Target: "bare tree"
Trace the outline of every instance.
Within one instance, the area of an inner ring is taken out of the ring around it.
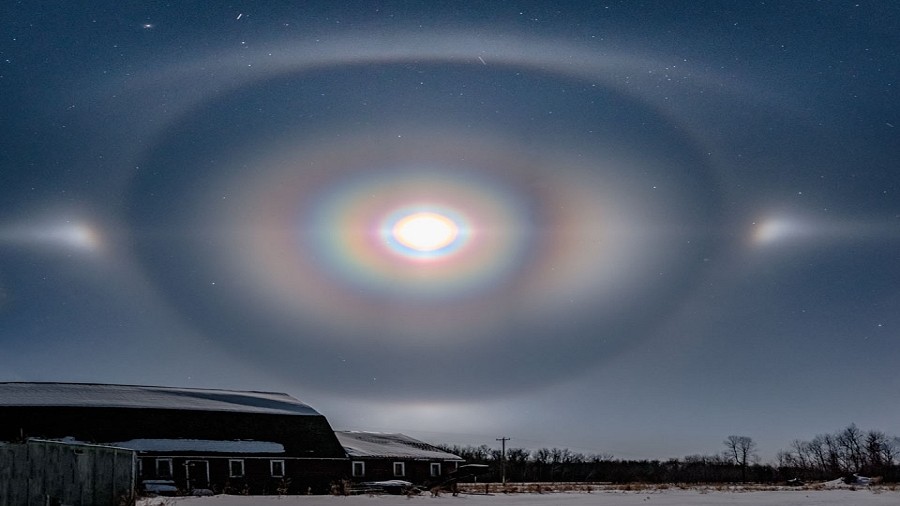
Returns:
[[[865,457],[867,461],[867,472],[878,472],[886,465],[886,453],[885,448],[889,441],[889,439],[883,432],[872,430],[865,434],[864,445]]]
[[[836,437],[830,434],[825,434],[821,436],[826,450],[828,463],[827,472],[833,475],[840,475],[843,471],[841,463],[842,459],[842,453]]]
[[[794,440],[791,445],[793,451],[790,455],[792,464],[802,470],[807,471],[812,467],[810,451],[810,443],[805,441],[798,440]]]
[[[755,452],[756,444],[750,437],[745,436],[729,435],[723,443],[726,447],[726,453],[729,459],[741,468],[742,481],[746,481],[746,471],[750,462],[756,458]]]
[[[780,469],[791,468],[795,468],[799,467],[795,455],[789,451],[779,450],[776,455],[775,465]]]
[[[815,468],[824,473],[829,467],[828,446],[824,437],[820,435],[816,435],[811,441],[806,444],[810,452],[810,459],[811,467]]]
[[[544,470],[550,461],[551,459],[551,450],[547,448],[542,448],[535,451],[532,455],[534,460],[537,465],[538,473],[538,477],[539,481],[544,481]]]
[[[523,448],[508,448],[506,454],[506,460],[508,472],[508,476],[511,480],[520,481],[526,481],[526,471],[528,462],[530,455],[530,451]]]
[[[837,444],[840,449],[843,463],[843,467],[846,472],[853,473],[860,473],[865,461],[864,442],[864,437],[863,432],[854,424],[852,424],[836,435],[836,440]]]

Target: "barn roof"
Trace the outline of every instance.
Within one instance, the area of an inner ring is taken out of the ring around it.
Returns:
[[[216,440],[194,439],[137,439],[112,443],[114,446],[142,452],[199,452],[207,454],[216,453],[227,453],[231,454],[242,453],[285,453],[284,445],[276,442],[249,440]]]
[[[395,433],[364,432],[356,431],[335,431],[338,440],[350,457],[369,457],[376,458],[381,457],[396,458],[463,461],[459,456],[444,451],[437,447],[412,438],[403,434]]]
[[[35,383],[14,382],[0,384],[0,407],[84,407],[162,409],[295,415],[320,415],[313,408],[284,393],[202,389],[147,386],[70,383]]]

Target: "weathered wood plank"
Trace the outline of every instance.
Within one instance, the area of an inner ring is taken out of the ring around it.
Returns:
[[[0,506],[42,506],[48,503],[69,504],[75,506],[116,506],[134,501],[135,473],[135,455],[133,451],[103,446],[32,440],[25,443],[0,445]]]

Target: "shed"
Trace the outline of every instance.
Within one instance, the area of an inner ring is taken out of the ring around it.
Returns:
[[[355,431],[337,431],[336,435],[350,460],[350,474],[355,482],[401,479],[417,484],[439,481],[454,471],[463,460],[459,456],[445,451],[435,446],[415,439],[404,434]]]

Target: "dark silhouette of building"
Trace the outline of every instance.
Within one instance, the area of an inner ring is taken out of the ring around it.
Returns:
[[[283,393],[256,392],[141,386],[56,383],[0,383],[0,441],[24,441],[29,438],[46,438],[109,445],[137,451],[137,483],[151,489],[190,492],[194,490],[240,493],[325,493],[333,481],[349,475],[350,464],[346,454],[325,417],[309,406]]]

